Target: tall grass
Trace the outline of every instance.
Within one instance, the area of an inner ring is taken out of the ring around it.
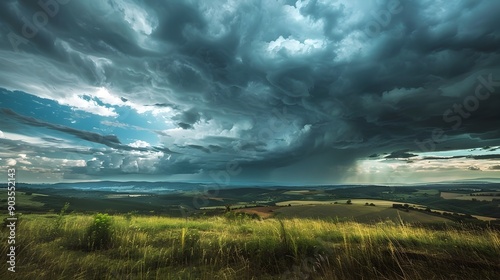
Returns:
[[[130,216],[113,216],[105,246],[95,247],[90,252],[80,245],[88,241],[88,231],[96,222],[96,217],[88,215],[71,214],[62,216],[59,235],[49,238],[52,226],[61,215],[24,215],[17,230],[18,260],[15,279],[256,279],[500,279],[500,232],[490,229],[479,229],[466,227],[437,230],[404,224],[384,223],[366,225],[353,222],[342,222],[301,219],[278,220],[274,219],[261,220],[247,218],[229,219],[222,217],[214,217],[197,220],[187,220],[179,218]],[[2,232],[2,255],[7,254],[6,239],[7,233]],[[12,276],[4,269],[0,274],[1,280]]]

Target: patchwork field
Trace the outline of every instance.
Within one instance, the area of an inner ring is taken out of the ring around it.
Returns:
[[[171,194],[124,193],[99,191],[82,191],[71,189],[42,189],[17,191],[17,205],[26,213],[37,213],[56,212],[67,202],[71,204],[70,211],[93,213],[97,212],[120,213],[134,212],[142,214],[159,214],[176,217],[188,215],[216,215],[225,210],[228,205],[233,209],[273,206],[328,205],[344,205],[349,199],[353,206],[357,205],[374,204],[378,208],[370,209],[351,207],[351,210],[361,211],[359,215],[366,211],[377,211],[384,207],[391,208],[393,203],[408,204],[412,207],[423,209],[430,207],[433,212],[467,214],[481,220],[491,222],[500,218],[500,208],[497,200],[493,201],[492,196],[488,197],[489,201],[481,201],[484,197],[475,192],[473,196],[468,195],[473,191],[450,192],[444,191],[447,187],[434,187],[414,189],[408,188],[378,187],[364,187],[331,189],[287,189],[271,188],[267,189],[253,188],[222,189],[217,191],[217,196],[206,196],[201,192],[197,191],[175,192]],[[6,207],[6,199],[0,197],[0,207]],[[359,213],[351,213],[344,216],[357,216]],[[246,212],[262,212],[258,209]],[[494,188],[490,188],[489,194],[494,192]],[[270,213],[265,213],[263,217],[269,217]]]
[[[281,206],[287,206],[290,204],[291,206],[306,205],[317,205],[340,204],[346,204],[347,200],[345,199],[338,199],[336,200],[325,200],[327,201],[319,200],[293,200],[276,203],[276,205]],[[371,202],[377,206],[381,206],[390,207],[395,203],[403,203],[405,202],[392,201],[388,200],[376,199],[370,199],[349,199],[353,205],[363,205],[366,203],[370,204]],[[417,206],[422,206],[420,205],[414,205]]]
[[[441,197],[445,199],[449,199],[468,200],[487,201],[491,201],[494,199],[499,199],[500,201],[500,196],[496,195],[483,195],[480,193],[472,193],[473,195],[466,193],[445,192],[441,192]]]
[[[397,223],[401,222],[410,223],[452,223],[452,221],[442,217],[427,214],[417,211],[411,211],[407,212],[385,206],[373,206],[337,204],[335,205],[304,205],[288,207],[284,207],[274,210],[277,217],[288,218],[305,218],[339,220],[352,220],[363,223],[372,223],[390,221]]]
[[[238,213],[255,214],[264,219],[270,218],[276,215],[275,211],[282,208],[283,207],[271,206],[264,206],[266,207],[262,207],[242,208],[234,210],[232,210]]]

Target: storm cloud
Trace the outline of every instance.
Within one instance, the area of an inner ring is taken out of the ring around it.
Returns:
[[[32,118],[2,102],[2,117],[15,119],[29,126],[46,128],[77,137],[81,140],[103,145],[108,152],[85,159],[86,166],[75,166],[72,172],[82,177],[129,173],[160,176],[192,173],[192,179],[210,179],[210,174],[226,169],[227,162],[237,162],[243,171],[234,180],[245,180],[296,183],[334,183],[354,181],[366,171],[360,161],[379,164],[436,157],[444,160],[438,152],[500,146],[500,67],[500,19],[497,15],[500,5],[499,1],[414,1],[392,0],[370,1],[252,1],[136,1],[130,0],[96,1],[22,1],[9,0],[0,2],[0,62],[0,86],[13,94],[17,91],[56,102],[75,111],[100,117],[100,124],[77,129],[68,124],[51,123],[40,116]],[[469,160],[499,160],[497,155],[471,153]],[[114,165],[106,165],[114,155],[125,152]],[[45,134],[45,141],[56,144],[58,138]],[[14,133],[16,129],[6,125],[1,131]],[[132,153],[160,153],[154,157]],[[150,118],[141,124],[134,122],[138,118]],[[464,157],[468,155],[458,152],[450,157]],[[119,129],[131,131],[118,137]],[[146,139],[140,136],[147,132],[153,135]],[[460,172],[468,168],[456,165]],[[132,139],[123,145],[125,136]]]

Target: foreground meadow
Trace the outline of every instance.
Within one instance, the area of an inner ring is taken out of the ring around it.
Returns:
[[[500,232],[492,229],[462,226],[445,227],[438,230],[403,223],[385,222],[369,225],[352,222],[327,221],[307,219],[271,219],[261,220],[248,215],[232,213],[223,216],[185,220],[187,219],[149,216],[118,215],[114,216],[74,214],[28,214],[21,217],[17,231],[17,260],[15,273],[8,272],[5,266],[0,273],[0,279],[500,279]],[[2,256],[7,254],[7,232],[2,230]]]

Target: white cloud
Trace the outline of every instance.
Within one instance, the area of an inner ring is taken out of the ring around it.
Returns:
[[[123,18],[130,26],[133,29],[137,32],[142,33],[149,36],[158,24],[158,19],[151,13],[149,13],[131,1],[124,1],[117,1],[114,3],[118,6],[118,11],[122,14]]]
[[[7,140],[21,141],[32,144],[37,145],[51,145],[46,141],[44,140],[39,137],[33,137],[25,135],[14,133],[5,132],[4,134],[4,138],[9,139]]]
[[[158,160],[165,155],[161,152],[143,152],[133,151],[123,158],[121,165],[119,167],[122,172],[129,173],[142,173],[151,174],[157,171],[156,165],[158,164]]]
[[[108,89],[104,87],[100,87],[92,94],[91,95],[97,98],[102,102],[106,104],[117,106],[123,106],[126,104],[119,97],[111,94]]]
[[[357,33],[356,31],[351,33],[344,38],[336,44],[337,46],[336,52],[337,56],[335,59],[336,62],[347,62],[358,56],[362,55],[363,45],[361,41],[362,34],[358,31]]]
[[[31,136],[16,133],[4,132],[4,138],[10,140],[23,142],[35,146],[41,147],[60,148],[70,148],[83,149],[85,150],[89,148],[81,145],[77,145],[67,140],[55,137],[48,135],[43,135],[39,137]],[[58,142],[49,142],[43,139],[45,137],[51,137]]]
[[[151,147],[151,145],[147,142],[140,140],[138,140],[134,142],[129,144],[129,146],[136,148],[144,148]]]
[[[275,54],[282,50],[286,50],[290,54],[294,55],[297,54],[301,55],[310,53],[316,50],[322,49],[327,45],[323,40],[313,39],[306,39],[302,42],[290,37],[286,39],[281,36],[279,36],[276,40],[269,42],[267,47],[267,51],[272,54]]]
[[[425,89],[421,88],[396,88],[389,91],[385,91],[382,95],[382,99],[384,102],[397,103],[402,100],[409,97],[416,95],[420,92],[421,92]]]
[[[81,110],[89,113],[98,115],[106,117],[117,117],[118,115],[113,108],[103,106],[99,105],[96,101],[91,99],[89,100],[84,99],[82,96],[74,95],[58,100],[60,104],[71,106],[74,110]]]

